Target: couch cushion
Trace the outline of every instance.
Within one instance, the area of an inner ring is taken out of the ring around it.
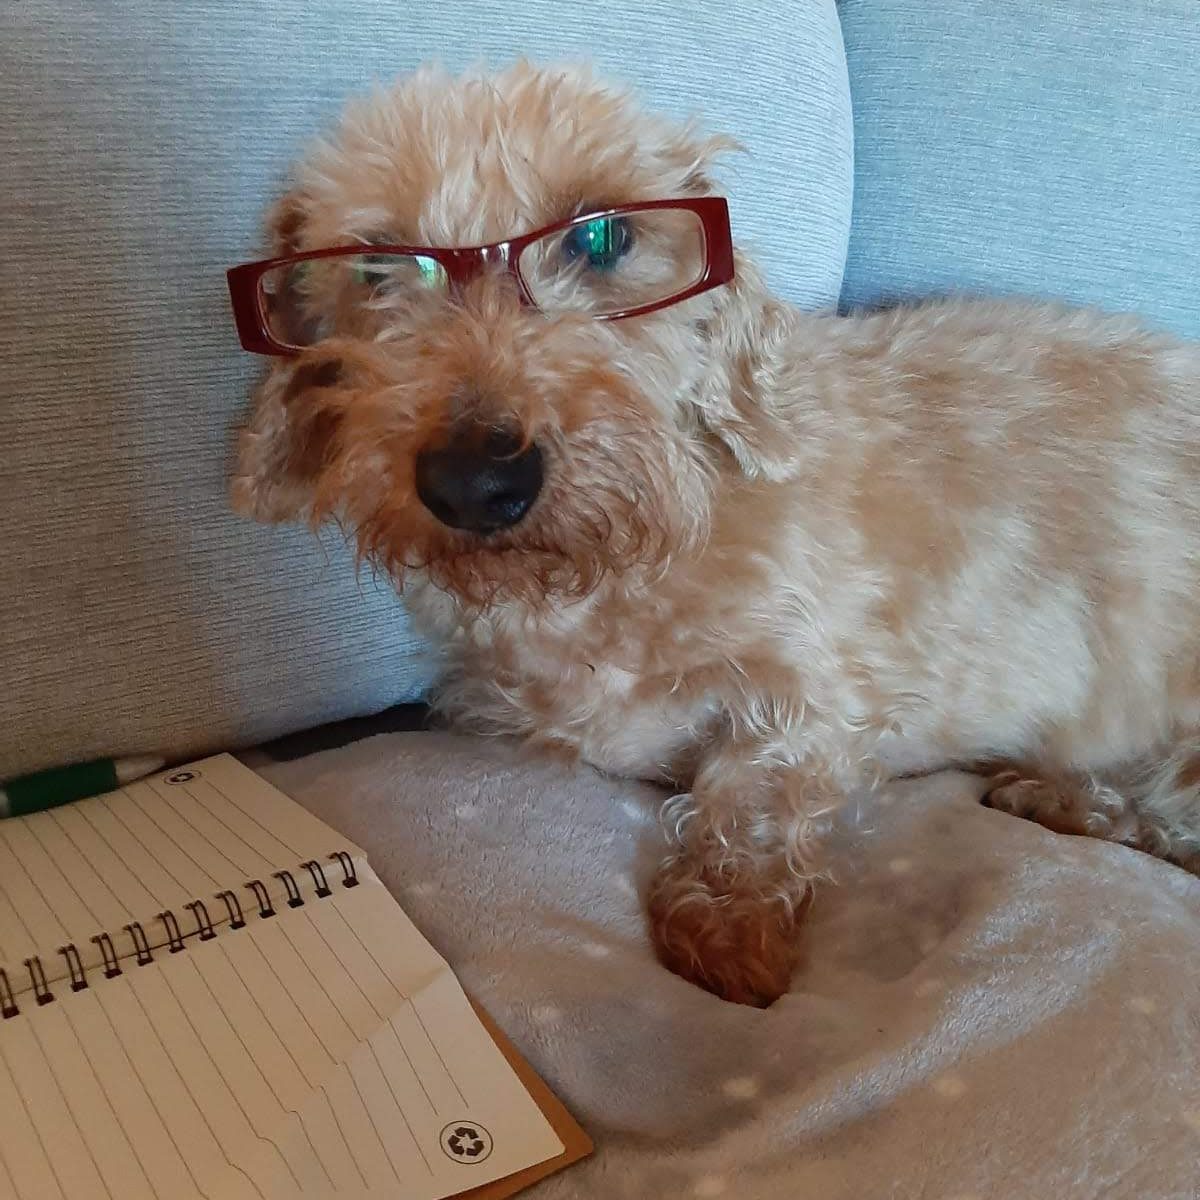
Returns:
[[[841,7],[855,117],[856,159],[855,207],[843,302],[853,306],[953,290],[1035,294],[1133,311],[1187,336],[1200,337],[1200,25],[1194,5],[1153,0],[980,0],[934,5],[925,0],[844,0]]]
[[[370,710],[420,694],[431,671],[390,588],[356,573],[338,538],[254,527],[227,512],[225,481],[233,425],[259,363],[239,351],[228,312],[223,269],[257,253],[260,210],[280,188],[287,163],[351,93],[438,55],[448,63],[593,55],[601,67],[639,82],[655,102],[679,113],[698,110],[744,139],[752,154],[732,167],[730,185],[738,234],[762,249],[779,289],[805,304],[831,304],[839,290],[849,219],[851,164],[848,95],[834,0],[802,0],[783,19],[769,0],[752,0],[730,21],[727,6],[706,0],[683,15],[676,4],[623,0],[560,7],[546,0],[396,5],[385,0],[219,0],[196,10],[146,1],[37,0],[7,7],[0,49],[0,406],[4,410],[0,652],[5,685],[0,694],[0,775],[93,753],[148,749],[180,756]]]

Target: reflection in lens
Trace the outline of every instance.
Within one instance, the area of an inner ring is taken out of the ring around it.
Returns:
[[[605,217],[586,221],[570,228],[562,238],[562,252],[568,260],[585,259],[588,265],[596,269],[606,270],[615,266],[620,259],[630,251],[633,239],[631,222],[625,218],[619,217]]]

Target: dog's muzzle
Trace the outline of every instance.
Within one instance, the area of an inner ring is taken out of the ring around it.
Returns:
[[[510,432],[483,426],[470,425],[454,429],[449,441],[419,453],[416,462],[416,486],[419,499],[438,520],[450,528],[485,534],[514,526],[526,516],[541,491],[544,478],[542,453],[534,443],[524,448],[521,439]]]

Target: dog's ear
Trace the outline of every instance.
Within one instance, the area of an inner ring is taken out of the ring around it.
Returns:
[[[317,501],[319,482],[328,464],[337,454],[341,417],[335,394],[343,365],[337,359],[275,362],[254,394],[250,419],[240,435],[230,495],[235,510],[264,522],[280,522],[297,519],[320,519],[323,505]]]
[[[729,153],[744,151],[744,147],[735,139],[725,134],[702,134],[694,123],[689,123],[671,137],[666,148],[665,156],[672,170],[678,173],[681,182],[675,191],[684,196],[703,196],[713,194],[718,190],[712,173],[717,163]]]
[[[735,279],[719,293],[718,311],[704,327],[711,349],[696,403],[700,424],[727,448],[745,476],[776,481],[794,477],[800,466],[801,434],[796,419],[794,389],[785,386],[781,376],[791,360],[780,349],[790,318],[789,308],[770,296],[756,267],[738,254]]]
[[[304,192],[295,188],[285,193],[268,208],[264,222],[270,254],[274,257],[297,253],[301,248],[301,233],[306,217],[306,203]]]
[[[338,421],[336,411],[324,402],[341,374],[337,360],[306,360],[272,360],[266,375],[252,394],[250,416],[240,435],[230,494],[236,510],[261,521],[278,522],[313,516],[313,502],[316,482],[335,445]],[[301,232],[307,215],[302,191],[293,188],[269,207],[264,221],[268,253],[273,257],[295,253],[301,248]]]

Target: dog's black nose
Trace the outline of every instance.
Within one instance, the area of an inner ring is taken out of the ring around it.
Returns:
[[[543,457],[535,444],[523,448],[521,440],[509,432],[492,428],[468,427],[456,431],[448,443],[419,453],[416,462],[416,488],[421,501],[438,520],[452,528],[487,534],[515,525],[528,513],[543,486]]]

